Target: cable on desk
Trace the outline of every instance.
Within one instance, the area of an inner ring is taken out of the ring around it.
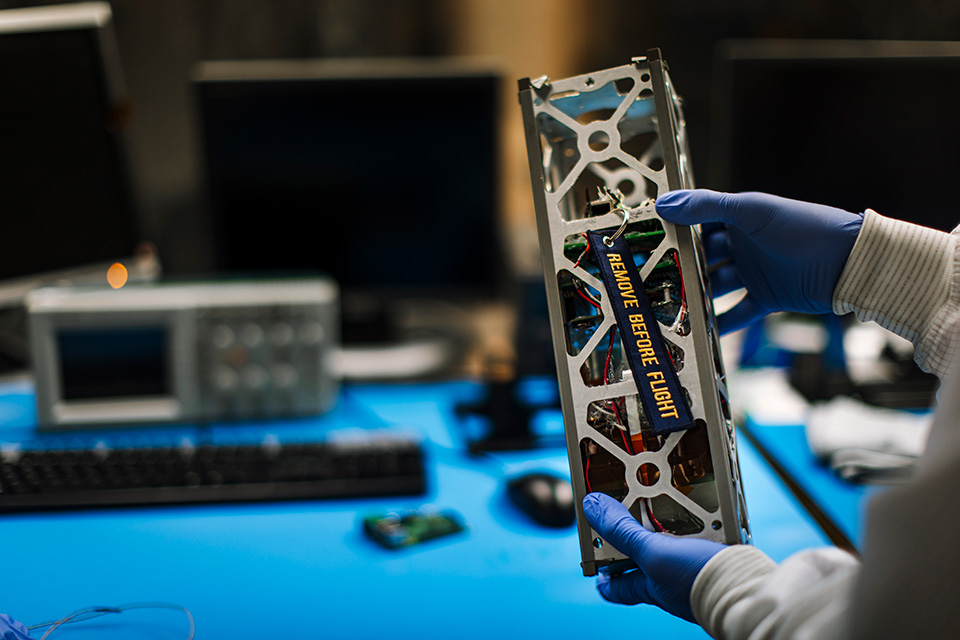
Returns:
[[[138,609],[167,609],[181,611],[186,615],[189,625],[189,632],[187,640],[193,640],[195,632],[194,619],[191,612],[185,607],[174,603],[160,602],[141,602],[125,604],[113,607],[107,606],[94,606],[77,610],[57,620],[40,623],[28,627],[29,631],[40,628],[49,627],[39,640],[45,640],[58,628],[64,624],[81,622],[93,619],[108,614],[118,614],[126,611]]]
[[[741,424],[738,430],[757,451],[797,500],[801,506],[813,519],[833,545],[852,554],[856,557],[860,557],[860,553],[856,546],[851,540],[784,467],[756,437],[745,424]]]

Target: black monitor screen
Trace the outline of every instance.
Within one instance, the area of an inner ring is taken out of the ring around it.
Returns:
[[[124,168],[115,135],[110,129],[110,107],[101,52],[101,35],[96,28],[0,34],[0,190],[2,194],[3,231],[0,235],[0,280],[122,258],[131,255],[137,239]]]
[[[790,43],[774,55],[763,55],[772,49],[767,44],[752,50],[746,43],[735,50],[739,53],[720,61],[717,106],[718,121],[711,166],[714,187],[732,191],[762,191],[860,212],[869,207],[884,215],[947,231],[960,222],[960,208],[956,203],[956,179],[960,171],[960,55],[902,55],[904,43],[891,52],[874,43],[868,55],[857,55],[855,46],[847,55],[832,57],[829,52],[837,47],[824,42],[822,55],[810,43],[793,56]]]
[[[198,85],[207,157],[210,199],[216,228],[218,269],[233,272],[317,270],[331,274],[341,285],[345,299],[356,293],[395,296],[400,295],[493,294],[500,266],[497,231],[497,75],[491,74],[429,77],[378,77],[200,81]]]

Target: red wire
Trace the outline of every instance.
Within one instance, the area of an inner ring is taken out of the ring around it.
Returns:
[[[586,460],[585,471],[585,476],[586,486],[588,490],[588,494],[592,492],[589,476],[590,456],[588,455]]]
[[[577,268],[582,260],[587,254],[589,250],[589,238],[586,234],[582,234],[583,238],[584,236],[586,246],[585,249],[574,265],[574,268]]]
[[[648,516],[654,524],[657,529],[661,532],[666,532],[666,531],[662,524],[657,520],[653,514],[649,499],[644,499],[645,505]]]
[[[599,310],[602,306],[593,300],[588,296],[579,288],[575,289],[579,295],[590,304]]]
[[[628,439],[626,435],[627,431],[624,429],[618,429],[621,433],[626,450],[631,455],[635,454],[634,453]],[[616,418],[618,425],[623,425],[623,421],[616,400],[612,400],[612,405]]]
[[[633,455],[633,453],[629,444],[628,440],[626,436],[626,431],[623,429],[617,429],[620,431],[626,450],[628,454]],[[619,421],[619,416],[618,419]]]
[[[683,279],[682,268],[681,270],[679,256],[677,251],[673,250],[674,257],[676,266],[680,277],[681,287],[681,296],[682,294],[681,302],[682,308],[686,308],[685,285]]]

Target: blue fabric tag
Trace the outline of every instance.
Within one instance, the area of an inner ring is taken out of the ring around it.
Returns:
[[[643,406],[652,424],[652,430],[658,436],[693,427],[693,419],[662,338],[659,325],[630,251],[623,237],[616,238],[608,248],[602,239],[613,232],[589,231],[588,235],[590,246],[599,267],[600,275],[612,306],[626,356]]]

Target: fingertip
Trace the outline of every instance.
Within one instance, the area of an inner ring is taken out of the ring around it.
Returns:
[[[593,524],[600,512],[600,507],[599,496],[602,495],[595,492],[587,494],[583,499],[582,506],[585,514],[589,522]]]
[[[626,507],[619,501],[604,493],[598,492],[593,494],[595,497],[594,509],[598,519],[607,520],[614,513],[618,513],[621,511],[626,511]]]
[[[648,542],[649,537],[655,535],[649,531],[620,503],[614,500],[610,499],[609,503],[601,504],[599,510],[595,515],[591,525],[598,534],[615,549],[638,562],[643,554],[644,545]]]
[[[597,491],[587,495],[594,497],[593,498],[599,506],[608,506],[611,504],[622,504],[617,500],[616,500],[607,494],[602,492]]]
[[[658,196],[655,203],[655,207],[658,214],[665,219],[672,222],[683,216],[690,198],[691,190],[685,190],[681,189],[667,192]]]
[[[709,190],[699,189],[694,190],[682,189],[663,194],[656,199],[656,208],[658,215],[669,222],[690,225],[709,222],[721,221],[723,216],[720,201],[723,194]]]
[[[592,527],[599,532],[605,528],[605,524],[609,517],[610,508],[620,507],[625,509],[620,502],[601,492],[593,492],[584,497],[582,504],[584,513]]]
[[[689,196],[692,190],[686,189],[677,189],[659,195],[656,200],[656,205],[658,208],[662,206],[668,207],[683,203]]]

